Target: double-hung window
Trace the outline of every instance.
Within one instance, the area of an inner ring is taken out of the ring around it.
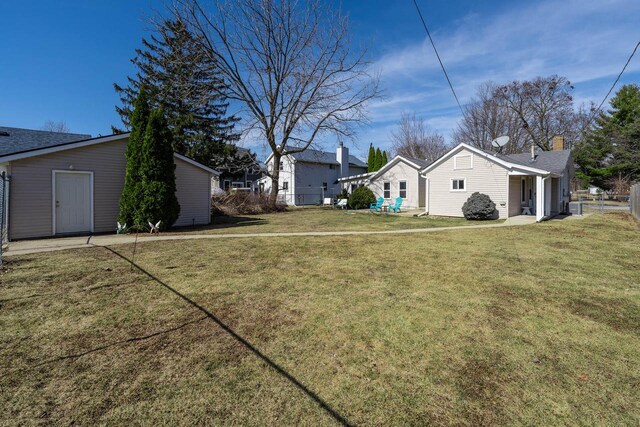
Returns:
[[[288,190],[289,186],[289,182],[285,181],[284,180],[282,189],[284,190]]]
[[[406,199],[407,189],[407,185],[406,181],[400,181],[399,184],[399,195],[402,199]]]
[[[466,191],[466,184],[465,179],[452,179],[451,182],[451,191]]]
[[[390,182],[384,182],[383,185],[383,197],[386,199],[390,199],[391,197]]]

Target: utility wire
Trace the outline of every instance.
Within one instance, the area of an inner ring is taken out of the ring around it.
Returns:
[[[422,14],[416,0],[412,0],[415,6],[421,21],[431,43],[444,74],[451,90],[458,106],[464,116],[464,111],[461,105],[445,68],[435,45]]]
[[[592,114],[587,124],[589,126],[596,115],[600,110],[614,88],[625,71],[631,60],[640,46],[640,42],[638,42],[632,52],[621,71],[613,83],[606,95],[601,102],[596,110]]]

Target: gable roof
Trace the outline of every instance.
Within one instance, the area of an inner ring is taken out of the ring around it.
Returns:
[[[435,168],[453,155],[465,149],[474,153],[486,159],[494,162],[502,166],[507,169],[516,169],[540,175],[546,175],[550,173],[558,174],[563,172],[554,172],[540,168],[539,165],[529,165],[513,161],[509,157],[489,152],[469,145],[465,143],[460,143],[435,161],[420,171],[423,174]]]
[[[540,151],[536,152],[536,158],[532,161],[530,153],[522,153],[503,156],[513,162],[523,165],[545,170],[555,174],[562,174],[567,167],[572,162],[572,158],[570,150],[563,150],[561,151]]]
[[[290,154],[289,155],[299,162],[303,162],[327,164],[331,164],[338,165],[338,163],[335,152],[330,152],[312,149],[307,149],[301,152]],[[367,167],[366,163],[352,155],[349,155],[349,164],[358,167]]]
[[[47,144],[39,147],[7,154],[0,154],[0,163],[8,162],[67,150],[114,141],[125,139],[129,137],[130,133],[124,133],[97,137],[65,142],[56,142],[51,141]],[[195,160],[180,154],[174,152],[174,157],[186,162],[215,175],[220,175],[220,172],[210,168],[205,165],[200,163]],[[65,134],[69,136],[74,134]]]
[[[370,180],[373,180],[384,173],[392,167],[399,162],[403,162],[407,164],[415,169],[419,172],[431,163],[429,161],[406,156],[397,155],[371,176]]]
[[[54,146],[71,142],[89,139],[92,136],[87,134],[63,133],[28,129],[0,126],[0,157],[13,154]]]

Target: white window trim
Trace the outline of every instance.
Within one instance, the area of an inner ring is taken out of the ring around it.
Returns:
[[[454,170],[468,170],[473,169],[473,163],[474,157],[472,153],[465,153],[463,154],[459,154],[455,155],[453,159],[454,161]],[[459,157],[470,157],[470,167],[461,168],[457,166],[457,161]]]
[[[56,173],[63,173],[86,174],[90,175],[90,219],[91,229],[90,231],[93,235],[94,231],[94,171],[85,171],[67,170],[53,169],[52,172],[52,235],[56,236],[56,208],[55,204],[56,200]]]
[[[383,198],[387,199],[391,199],[391,185],[390,181],[384,181],[383,184]],[[387,190],[385,190],[385,185],[388,184],[389,186],[389,197],[384,197]]]
[[[467,192],[467,189],[466,178],[451,178],[450,181],[450,192]],[[453,189],[453,182],[455,181],[463,181],[464,183],[464,189]]]
[[[402,199],[406,199],[407,197],[407,191],[408,189],[406,180],[401,180],[400,182],[399,180],[398,192],[398,196],[402,198]],[[403,191],[401,188],[401,183],[405,183],[405,187],[404,191],[405,193],[405,197],[402,197],[401,192]]]

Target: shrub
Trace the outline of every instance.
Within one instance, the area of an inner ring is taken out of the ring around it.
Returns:
[[[372,191],[367,187],[362,186],[354,190],[348,200],[348,204],[350,208],[355,209],[364,209],[369,208],[370,204],[376,202],[376,199]]]
[[[281,212],[286,211],[286,204],[278,203],[274,206],[270,203],[268,194],[260,194],[249,192],[236,192],[229,194],[217,194],[212,197],[212,216],[221,215],[232,216],[237,215],[258,214],[274,212]]]
[[[495,219],[497,213],[495,204],[488,195],[477,192],[474,192],[463,205],[462,209],[464,217],[468,220],[482,220]]]

